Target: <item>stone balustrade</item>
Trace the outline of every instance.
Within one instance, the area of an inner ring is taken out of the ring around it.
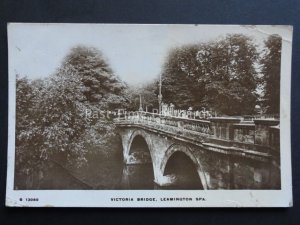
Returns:
[[[179,128],[190,131],[197,132],[205,134],[212,134],[212,130],[210,126],[210,122],[206,120],[199,120],[177,117],[169,116],[165,116],[153,113],[145,112],[129,112],[119,117],[118,116],[117,121],[129,121],[133,123],[151,125],[155,126],[156,125],[163,125],[172,127],[177,128]]]
[[[126,123],[142,124],[150,126],[160,130],[164,130],[176,132],[180,129],[184,134],[184,131],[203,134],[218,142],[220,140],[244,144],[249,144],[263,146],[269,146],[275,148],[279,148],[280,133],[279,120],[275,118],[263,118],[250,120],[246,120],[242,117],[212,117],[206,120],[201,120],[186,118],[161,115],[156,113],[142,112],[126,112],[125,114],[119,115],[116,121]]]

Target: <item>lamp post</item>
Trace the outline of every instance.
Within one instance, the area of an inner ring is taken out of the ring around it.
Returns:
[[[140,101],[139,110],[140,112],[143,111],[142,102],[142,98],[140,93],[139,98],[140,96]]]
[[[158,102],[159,106],[159,114],[163,113],[161,112],[162,110],[162,92],[161,94],[162,88],[162,82],[161,75],[160,73],[159,88]]]

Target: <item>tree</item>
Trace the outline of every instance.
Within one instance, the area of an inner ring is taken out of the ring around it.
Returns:
[[[36,113],[36,123],[39,125],[40,133],[43,137],[42,142],[38,142],[38,148],[40,149],[41,155],[45,160],[49,158],[56,160],[65,165],[68,163],[76,163],[79,165],[84,162],[84,155],[87,151],[84,147],[84,141],[82,136],[89,125],[87,121],[85,121],[85,110],[89,107],[85,103],[86,98],[82,93],[83,85],[79,76],[74,68],[70,67],[64,67],[59,70],[47,80],[45,87],[41,92],[40,100],[37,106],[39,110]]]
[[[267,109],[267,113],[274,114],[279,114],[280,108],[280,79],[281,57],[281,50],[282,40],[280,36],[276,35],[271,35],[265,42],[265,48],[261,60],[262,70],[261,68],[263,87],[264,85],[264,105]]]
[[[172,50],[168,57],[163,70],[164,100],[170,103],[174,103],[177,108],[186,108],[193,105],[195,109],[203,107],[211,108],[221,114],[234,115],[250,114],[254,112],[255,103],[257,97],[255,93],[256,87],[256,80],[257,74],[255,65],[258,58],[258,54],[255,46],[250,38],[244,35],[238,34],[234,34],[213,42],[185,46]]]
[[[203,82],[198,81],[198,77],[202,76],[196,57],[199,46],[184,46],[184,47],[171,50],[165,63],[163,69],[162,76],[163,90],[162,88],[163,101],[167,103],[173,103],[176,108],[186,109],[191,106],[197,107],[198,106],[200,107],[204,94]]]
[[[115,76],[109,66],[100,52],[97,49],[80,46],[71,50],[56,73],[50,77],[44,90],[38,108],[41,109],[38,115],[41,132],[44,137],[44,142],[39,144],[45,158],[54,158],[64,164],[75,164],[79,166],[85,163],[86,159],[85,156],[89,151],[88,145],[95,144],[93,145],[102,144],[109,141],[113,134],[114,126],[110,120],[104,115],[100,115],[100,111],[116,109],[114,107],[120,107],[126,100],[123,95],[126,86]],[[98,113],[99,117],[91,119],[86,119],[86,110]],[[101,150],[106,151],[110,151],[102,145]],[[101,135],[94,135],[93,131]],[[86,138],[89,140],[87,144]]]
[[[220,113],[228,115],[234,115],[253,114],[256,102],[257,96],[255,92],[257,86],[256,82],[257,76],[256,65],[258,58],[258,54],[255,46],[250,38],[244,35],[235,34],[226,36],[226,38],[215,43],[212,49],[211,59],[209,60],[210,64],[209,68],[211,68],[210,73],[211,78],[206,86],[206,101],[213,107],[217,109]]]
[[[98,112],[100,110],[110,110],[123,104],[126,100],[123,95],[126,85],[115,76],[99,51],[92,48],[86,48],[81,46],[73,49],[66,57],[62,64],[54,74],[45,79],[31,81],[26,78],[17,78],[16,135],[16,174],[26,176],[47,169],[45,165],[49,160],[56,161],[65,166],[80,167],[86,163],[86,156],[92,148],[89,146],[98,146],[97,150],[106,154],[110,153],[112,144],[118,144],[114,139],[115,137],[114,126],[109,118],[103,116],[90,120],[86,118],[86,111],[90,110]],[[25,184],[25,188],[31,188],[32,185]]]
[[[62,65],[62,68],[67,67],[73,67],[80,79],[84,86],[82,92],[86,98],[86,101],[90,104],[96,104],[104,110],[119,107],[126,102],[126,99],[122,97],[126,88],[125,83],[121,82],[119,78],[115,75],[100,51],[96,49],[83,46],[78,46],[71,49],[70,53],[66,56]]]
[[[39,128],[35,121],[36,115],[36,104],[39,98],[39,89],[34,86],[29,79],[25,77],[21,78],[17,75],[16,82],[16,142],[15,179],[15,184],[18,186],[32,186],[32,179],[29,175],[34,173],[34,171],[38,170],[42,167],[42,163],[40,163],[40,159],[41,153],[37,147],[36,149],[36,143],[40,143],[41,139],[41,135],[39,133]]]

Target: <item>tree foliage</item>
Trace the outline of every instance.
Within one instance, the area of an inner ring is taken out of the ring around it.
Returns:
[[[159,81],[155,80],[152,82],[148,83],[141,86],[129,86],[127,90],[126,91],[126,99],[128,99],[128,102],[126,106],[126,109],[130,111],[136,111],[139,109],[140,103],[140,96],[142,101],[142,106],[144,110],[148,109],[148,112],[152,112],[154,110],[158,110],[158,97],[157,99],[158,91],[158,82]]]
[[[265,48],[261,60],[262,70],[261,68],[262,76],[262,80],[264,88],[264,105],[267,109],[267,113],[275,114],[279,114],[280,106],[280,85],[281,51],[281,46],[282,41],[280,36],[276,35],[271,35],[265,42]]]
[[[26,78],[17,78],[16,123],[16,169],[18,174],[29,174],[44,167],[44,162],[50,159],[57,161],[66,166],[82,166],[86,161],[86,155],[90,149],[89,145],[99,146],[98,150],[106,153],[110,151],[110,145],[105,145],[110,142],[115,143],[112,139],[116,135],[114,131],[114,126],[108,117],[101,117],[90,120],[86,118],[86,114],[87,110],[95,112],[102,110],[111,110],[115,107],[121,107],[126,100],[123,94],[127,86],[118,79],[108,65],[99,51],[93,48],[88,48],[80,46],[71,50],[60,67],[54,74],[43,80],[37,80],[31,81]]]
[[[36,107],[39,97],[39,91],[38,87],[34,85],[26,78],[21,78],[17,77],[16,82],[16,158],[15,162],[17,175],[20,174],[30,174],[33,170],[38,169],[41,165],[39,162],[41,154],[36,144],[41,142],[42,138],[39,133],[39,129],[35,120],[36,116],[37,107]]]
[[[192,105],[195,108],[206,107],[211,108],[222,114],[231,115],[237,115],[253,113],[256,100],[256,93],[255,95],[257,73],[255,68],[258,58],[258,54],[255,46],[249,37],[239,34],[233,34],[214,42],[184,46],[180,48],[173,49],[170,53],[164,66],[163,73],[163,93],[164,101],[175,104],[176,108],[187,108]]]
[[[82,90],[83,95],[85,96],[86,100],[89,104],[95,103],[103,109],[115,108],[125,104],[126,100],[123,96],[126,87],[125,83],[120,81],[120,80],[114,73],[110,67],[100,51],[94,48],[88,48],[84,46],[78,46],[70,50],[72,51],[65,57],[62,68],[67,67],[65,68],[72,67],[76,72],[76,73],[80,78],[84,88]]]

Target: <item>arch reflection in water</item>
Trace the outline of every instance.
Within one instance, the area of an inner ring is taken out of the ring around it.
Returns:
[[[170,177],[173,181],[171,185],[164,187],[164,189],[204,189],[197,171],[197,167],[194,163],[190,158],[189,156],[182,152],[178,151],[174,153],[173,153],[170,158],[169,158],[164,172],[164,176],[166,176]]]
[[[153,169],[151,164],[139,164],[127,165],[125,164],[123,168],[123,173],[121,187],[122,189],[143,190],[149,190],[154,189],[154,180]]]
[[[133,140],[129,151],[129,155],[127,160],[127,164],[124,164],[123,171],[122,182],[121,187],[124,189],[154,189],[154,175],[151,156],[150,151],[147,144],[145,140],[142,136],[138,135]]]
[[[133,140],[129,151],[129,155],[127,160],[127,164],[152,164],[151,154],[147,143],[143,137],[139,135],[137,135]]]

